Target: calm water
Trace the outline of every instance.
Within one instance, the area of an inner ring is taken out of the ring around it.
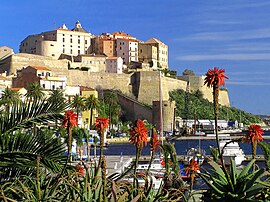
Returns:
[[[201,148],[205,150],[206,154],[210,154],[210,150],[209,147],[212,146],[216,147],[216,141],[214,140],[201,140],[200,142],[197,140],[175,140],[169,142],[174,143],[176,151],[178,155],[185,155],[188,149],[192,147],[196,147],[200,145],[201,145]],[[130,143],[126,143],[124,144],[111,144],[105,149],[104,154],[107,155],[135,155],[135,150],[136,152],[134,145],[128,144]],[[239,145],[244,151],[246,155],[251,155],[251,145],[247,143],[240,143]],[[147,146],[143,148],[142,153],[142,155],[150,155],[150,150],[149,143]],[[262,152],[259,146],[257,148],[257,154],[262,154]],[[264,140],[267,142],[270,140]]]

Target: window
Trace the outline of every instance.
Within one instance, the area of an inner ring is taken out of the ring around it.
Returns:
[[[123,55],[125,55],[124,52]]]
[[[55,85],[52,85],[52,90],[56,89],[55,88]]]
[[[65,38],[63,38],[63,42],[65,42]]]
[[[42,84],[42,86],[45,90],[45,84]]]
[[[87,44],[87,40],[85,40],[85,44]]]
[[[63,48],[63,53],[65,53],[65,48]]]
[[[72,43],[72,37],[70,40],[70,43]]]
[[[44,72],[43,71],[41,75],[44,76]]]
[[[80,39],[78,39],[78,44],[80,44]]]
[[[59,86],[59,89],[63,89],[63,86]]]
[[[65,36],[65,34],[62,35]]]
[[[55,54],[52,54],[52,56],[55,56]]]
[[[72,48],[70,51],[70,54],[72,54]]]
[[[78,50],[78,55],[80,55],[80,50]]]

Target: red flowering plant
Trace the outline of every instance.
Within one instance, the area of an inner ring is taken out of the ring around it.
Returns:
[[[64,115],[62,122],[62,127],[66,127],[68,132],[68,160],[71,160],[71,156],[72,140],[72,129],[76,126],[78,125],[78,121],[76,113],[72,110],[67,110]]]
[[[76,165],[76,171],[82,176],[86,175],[85,174],[84,170],[84,166],[82,165],[78,165],[80,164]]]
[[[251,124],[253,125],[250,125],[248,129],[248,133],[246,137],[246,141],[250,144],[251,142],[252,148],[252,157],[255,158],[256,154],[257,147],[257,143],[263,140],[263,137],[262,136],[264,132],[261,127],[262,126],[255,124]]]
[[[225,71],[224,69],[220,69],[216,67],[213,68],[215,69],[209,69],[206,74],[204,85],[207,85],[208,88],[212,87],[213,89],[213,97],[214,109],[215,125],[215,129],[217,148],[218,148],[219,156],[221,157],[221,161],[224,168],[225,168],[225,166],[223,162],[223,158],[221,154],[220,146],[219,146],[218,127],[218,123],[217,125],[218,119],[218,109],[219,101],[218,103],[219,90],[219,86],[224,85],[225,85],[225,79],[228,79],[228,77],[224,75]]]
[[[155,128],[152,128],[152,134],[150,140],[150,145],[151,157],[148,169],[148,171],[149,173],[150,169],[153,159],[154,159],[155,151],[159,149],[160,141],[159,141],[157,133]],[[162,164],[162,160],[161,163],[162,167],[163,166]]]
[[[153,152],[157,150],[158,150],[160,143],[160,142],[158,138],[157,133],[155,128],[153,128],[152,131],[152,135],[150,141],[150,150]]]
[[[139,158],[141,153],[142,148],[147,144],[147,140],[148,136],[147,134],[147,130],[143,121],[139,119],[138,119],[132,129],[129,130],[130,136],[130,143],[135,145],[136,151],[136,158],[135,162],[134,175],[133,184],[134,188],[138,187],[136,174],[138,163]]]
[[[135,145],[136,149],[138,149],[140,151],[142,150],[143,146],[145,146],[147,143],[148,134],[147,136],[147,130],[143,121],[139,119],[138,119],[135,124],[131,130],[129,130],[130,136],[130,143]]]
[[[200,170],[200,168],[197,162],[197,161],[194,160],[196,159],[191,159],[185,169],[186,174],[191,177],[191,189],[193,189],[193,185],[195,180],[196,173]]]
[[[101,164],[101,158],[103,154],[104,140],[104,133],[106,129],[107,127],[108,129],[109,123],[109,119],[107,118],[101,117],[100,117],[96,118],[96,120],[95,127],[100,137],[100,152],[99,165],[100,168]]]

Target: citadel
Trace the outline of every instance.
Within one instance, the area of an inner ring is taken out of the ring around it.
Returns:
[[[156,38],[152,38],[144,42],[130,35],[123,32],[103,33],[97,36],[90,33],[85,30],[78,20],[73,29],[69,30],[65,24],[57,29],[27,36],[20,44],[19,53],[14,53],[12,49],[6,46],[0,47],[0,94],[7,87],[17,89],[23,94],[28,85],[34,82],[38,82],[45,92],[55,89],[61,89],[67,98],[71,98],[77,94],[83,95],[88,91],[96,96],[106,90],[114,90],[118,92],[118,96],[121,106],[125,111],[130,120],[134,120],[138,118],[145,119],[154,124],[159,128],[159,122],[160,100],[162,100],[162,109],[164,116],[164,130],[171,130],[174,113],[175,103],[169,101],[169,92],[173,90],[180,89],[192,92],[198,90],[202,92],[204,98],[212,102],[212,91],[204,85],[204,76],[194,76],[192,75],[176,76],[165,75],[164,72],[169,72],[168,57],[168,46]],[[229,98],[227,90],[220,90],[219,102],[221,105],[230,106]],[[84,124],[88,120],[83,118],[82,121]]]

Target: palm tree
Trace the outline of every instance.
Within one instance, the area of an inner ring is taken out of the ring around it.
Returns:
[[[219,69],[216,67],[213,68],[215,69],[209,69],[206,74],[204,85],[206,84],[208,88],[212,87],[213,89],[213,95],[214,111],[215,127],[216,141],[219,154],[219,155],[221,158],[222,164],[224,163],[223,161],[223,157],[222,157],[219,143],[218,130],[218,108],[219,104],[218,100],[219,94],[219,86],[224,85],[225,85],[225,80],[224,82],[225,77],[227,79],[229,78],[224,75],[225,70],[223,69]]]
[[[53,89],[55,90],[51,90],[50,97],[48,99],[49,102],[62,102],[66,100],[64,96],[64,95],[63,91],[58,89]]]
[[[81,161],[82,159],[82,147],[83,143],[82,139],[86,137],[86,134],[84,129],[83,128],[75,127],[72,132],[72,135],[75,140],[76,140],[77,146],[79,149],[79,157]]]
[[[93,124],[93,112],[94,110],[99,108],[99,102],[98,98],[97,98],[92,94],[90,95],[87,97],[86,97],[84,101],[85,101],[85,109],[90,110],[90,119],[89,128],[90,126],[90,129]]]
[[[118,98],[116,93],[115,92],[111,92],[105,96],[105,101],[108,105],[109,109],[109,124],[110,122],[109,126],[109,130],[111,128],[112,116],[113,109],[117,104],[118,106]]]
[[[10,110],[10,106],[15,103],[18,103],[21,99],[20,100],[20,95],[18,91],[13,90],[7,87],[3,92],[2,96],[0,100],[0,104],[5,106],[8,112]]]
[[[49,103],[45,100],[34,100],[33,102],[27,101],[16,102],[12,103],[10,110],[0,114],[0,174],[0,181],[5,180],[10,180],[15,178],[21,174],[26,175],[31,175],[36,164],[37,164],[36,160],[39,154],[41,156],[40,165],[52,171],[58,171],[62,170],[65,159],[63,156],[64,146],[58,141],[56,141],[51,138],[44,142],[44,135],[38,135],[20,132],[22,128],[28,129],[30,125],[34,123],[37,124],[47,123],[49,121],[57,119],[62,119],[63,116],[56,111],[63,111],[68,107],[67,103]]]
[[[66,99],[65,98],[62,90],[56,89],[57,90],[52,90],[50,94],[50,96],[47,100],[49,101],[47,102],[64,102]],[[55,123],[55,127],[59,126],[58,125],[58,121],[56,118]]]
[[[42,99],[45,95],[43,91],[42,93],[42,88],[39,83],[35,82],[33,83],[28,85],[27,89],[26,87],[27,91],[27,92],[25,96],[31,100],[40,99]]]
[[[82,111],[84,110],[85,105],[84,98],[82,97],[78,94],[76,94],[73,99],[72,103],[71,103],[73,108],[76,110],[77,118],[78,119],[81,112]]]

